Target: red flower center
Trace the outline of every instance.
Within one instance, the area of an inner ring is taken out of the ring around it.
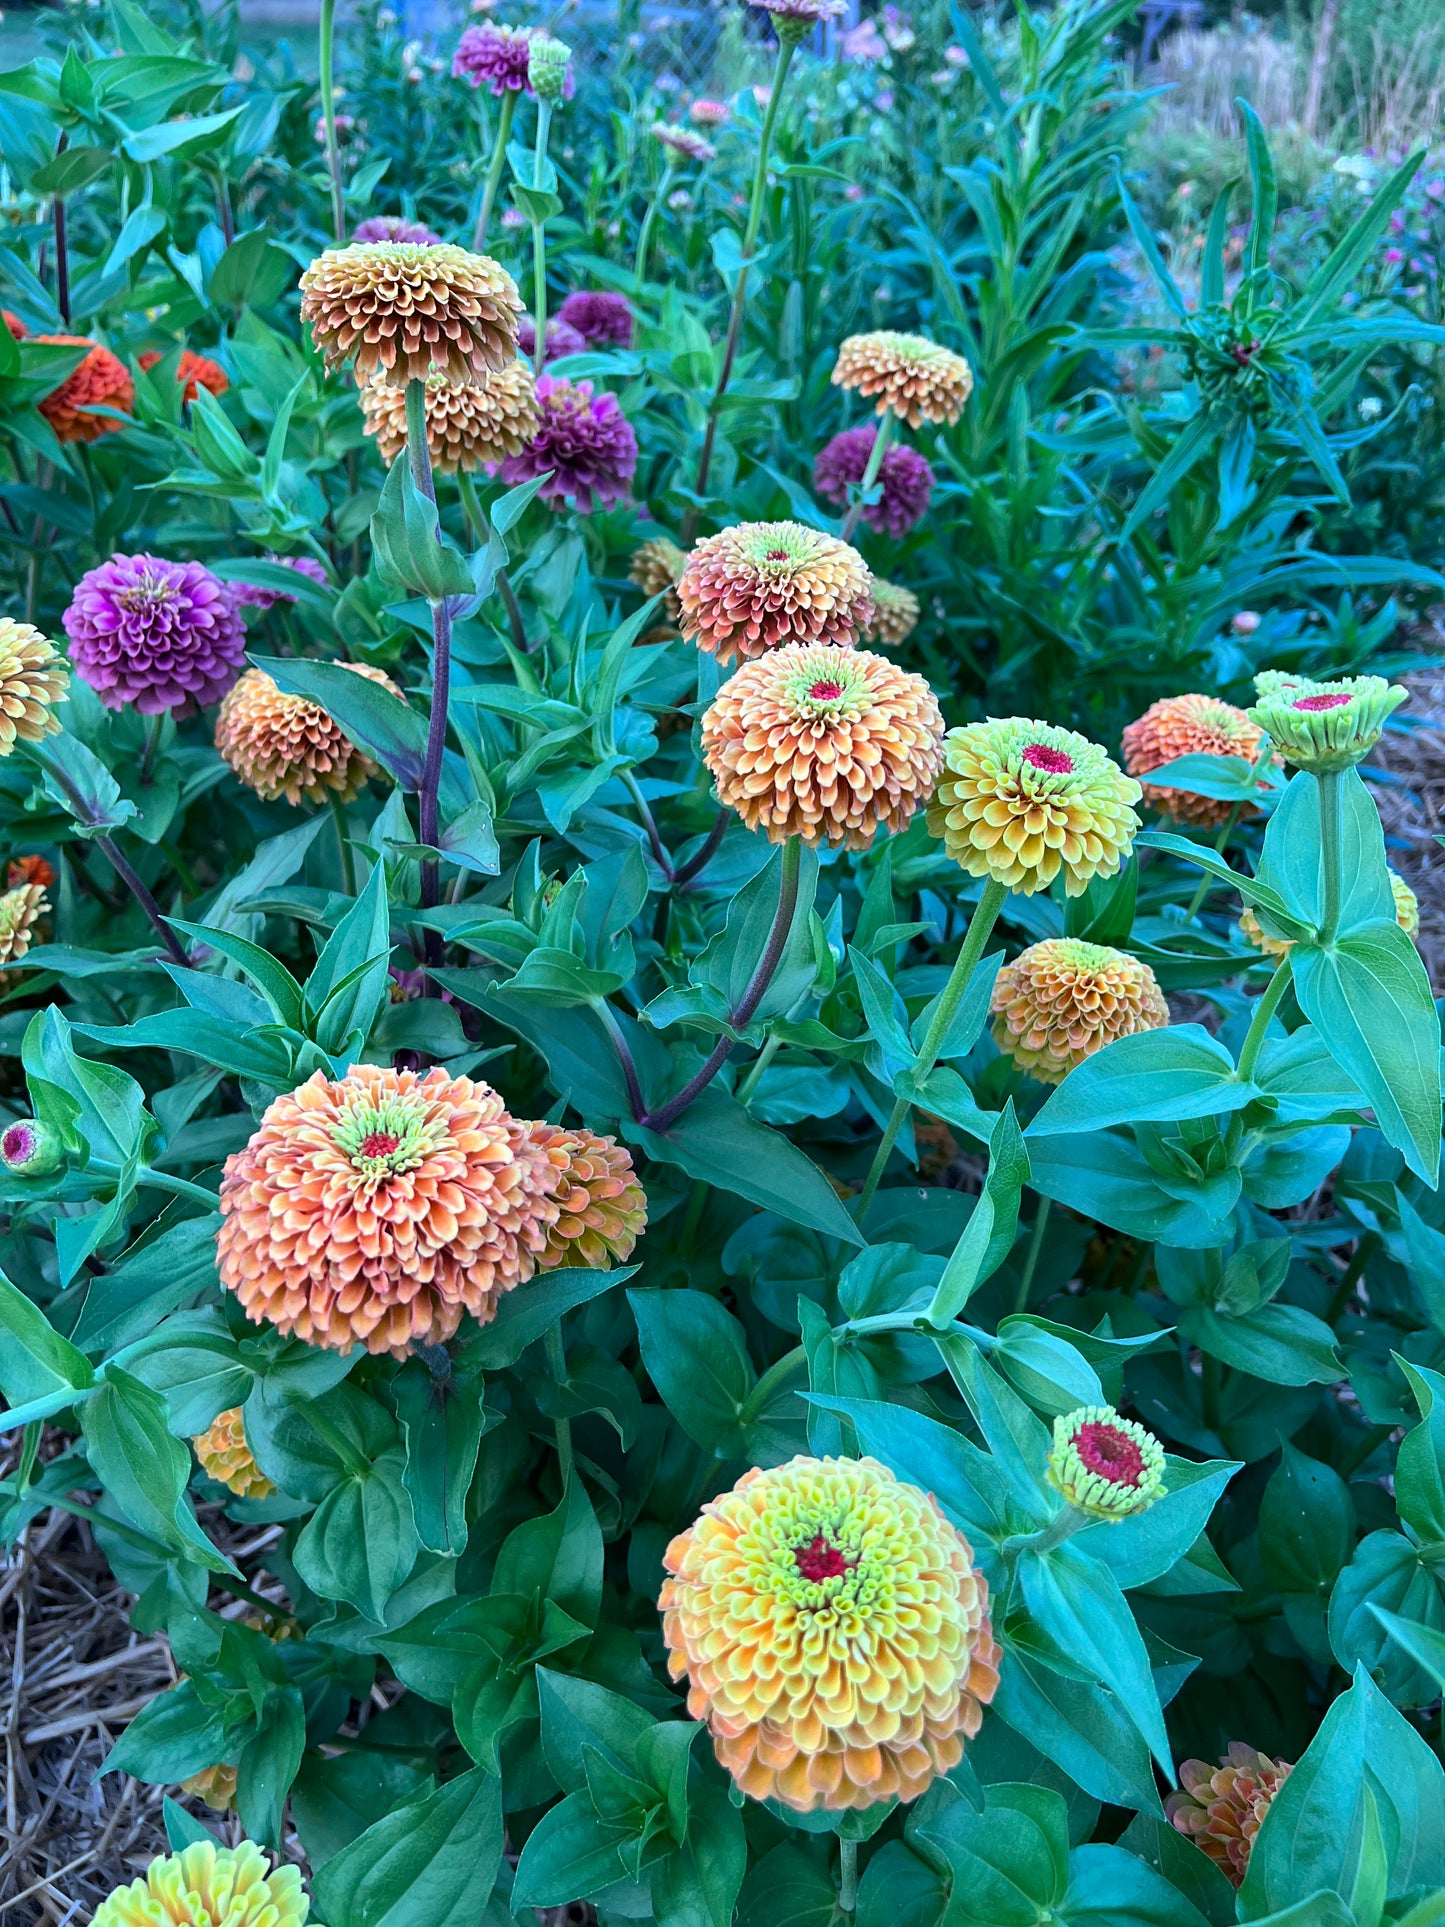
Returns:
[[[808,690],[809,698],[820,701],[830,701],[838,699],[842,694],[842,687],[838,682],[831,680],[819,680]]]
[[[1353,699],[1351,695],[1343,693],[1326,693],[1298,699],[1292,705],[1296,710],[1308,712],[1328,711],[1349,704]]]
[[[809,1544],[794,1549],[794,1559],[800,1575],[810,1583],[820,1583],[826,1579],[839,1576],[848,1571],[854,1562],[822,1535],[818,1533]]]
[[[32,1153],[34,1146],[34,1133],[29,1123],[19,1122],[11,1125],[0,1139],[0,1155],[12,1163],[25,1161]]]
[[[1144,1456],[1135,1441],[1108,1423],[1090,1422],[1080,1427],[1073,1440],[1075,1450],[1080,1460],[1089,1472],[1120,1486],[1135,1487],[1140,1484],[1144,1470]]]
[[[1065,752],[1041,743],[1035,743],[1027,746],[1022,753],[1023,762],[1035,768],[1051,773],[1070,773],[1074,767],[1073,759]]]
[[[780,547],[766,552],[766,559],[776,561],[786,561],[791,559],[789,551]]]
[[[386,1157],[396,1150],[400,1141],[399,1137],[392,1133],[378,1130],[370,1133],[364,1138],[359,1148],[359,1153],[363,1158],[376,1159]]]

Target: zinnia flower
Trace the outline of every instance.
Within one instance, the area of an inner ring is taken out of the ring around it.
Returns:
[[[199,1800],[214,1812],[224,1813],[234,1809],[237,1784],[237,1770],[233,1765],[215,1764],[180,1781],[181,1791]]]
[[[61,729],[52,707],[65,698],[69,677],[66,661],[53,642],[32,625],[9,617],[0,617],[0,758],[9,757],[18,741],[37,742]]]
[[[677,588],[687,563],[686,554],[667,537],[657,537],[644,542],[633,552],[628,569],[629,578],[649,598],[662,593],[665,597],[664,607],[669,621],[677,627],[681,621],[681,611]]]
[[[56,1127],[32,1118],[23,1118],[10,1123],[0,1134],[0,1162],[14,1176],[36,1179],[51,1175],[69,1163],[69,1151],[64,1138]]]
[[[920,336],[890,331],[876,331],[847,338],[841,345],[831,379],[833,384],[868,397],[878,396],[876,412],[880,417],[888,410],[915,429],[924,421],[954,424],[973,389],[973,376],[966,359]]]
[[[651,129],[652,136],[670,153],[679,159],[702,163],[709,162],[717,158],[717,149],[702,136],[687,128],[664,122],[656,122]]]
[[[1409,698],[1407,689],[1372,675],[1322,682],[1266,670],[1256,677],[1257,703],[1248,713],[1250,720],[1268,734],[1284,759],[1298,767],[1321,775],[1357,764],[1380,739],[1389,715]]]
[[[1141,777],[1184,755],[1236,756],[1251,762],[1256,758],[1263,734],[1243,709],[1208,695],[1187,694],[1158,700],[1123,730],[1124,764],[1130,775]],[[1228,820],[1233,806],[1228,802],[1176,788],[1145,785],[1142,789],[1142,800],[1151,807],[1164,811],[1180,822],[1214,827]],[[1243,814],[1256,814],[1252,804]]]
[[[530,1144],[545,1154],[556,1175],[554,1194],[560,1215],[546,1230],[546,1245],[538,1259],[538,1268],[577,1267],[602,1268],[627,1261],[647,1223],[647,1199],[634,1171],[631,1153],[611,1136],[599,1136],[582,1127],[570,1128],[539,1122],[531,1127]]]
[[[530,445],[501,464],[501,480],[512,486],[551,470],[540,491],[542,499],[560,510],[572,499],[582,513],[615,506],[626,497],[637,466],[638,446],[633,429],[624,416],[615,397],[609,393],[593,394],[592,384],[543,375],[537,382],[538,426]]]
[[[190,404],[196,400],[199,387],[204,387],[214,396],[218,397],[229,389],[230,383],[226,373],[215,361],[186,349],[182,349],[176,371],[176,380],[184,385],[183,401]],[[144,370],[148,371],[160,363],[164,357],[159,350],[147,350],[137,356],[137,363]]]
[[[301,313],[330,369],[353,358],[361,376],[380,368],[397,385],[425,377],[434,367],[462,382],[506,367],[516,356],[521,298],[511,277],[494,260],[450,244],[367,243],[327,250],[301,275]]]
[[[351,742],[327,711],[313,699],[282,691],[269,675],[254,667],[246,671],[222,701],[216,722],[215,747],[235,775],[264,800],[321,803],[332,793],[343,803],[352,800],[379,771],[373,759]],[[381,670],[357,662],[338,665],[383,686],[399,697],[401,692]]]
[[[731,120],[731,106],[726,103],[699,97],[690,104],[689,115],[696,125],[713,128],[722,127]]]
[[[874,617],[864,634],[864,640],[890,647],[899,646],[915,629],[921,614],[919,601],[916,595],[906,588],[875,577],[872,584]]]
[[[928,509],[933,485],[932,472],[926,460],[908,444],[894,443],[884,451],[875,480],[882,493],[877,501],[863,506],[862,519],[876,531],[898,540],[917,524]],[[841,504],[847,502],[849,486],[862,484],[878,431],[872,423],[835,435],[817,455],[814,466],[814,484],[822,498]]]
[[[868,651],[797,643],[745,664],[717,693],[702,719],[702,752],[722,803],[735,810],[750,829],[763,829],[773,843],[797,836],[810,844],[825,842],[860,849],[869,846],[880,824],[900,832],[931,793],[939,768],[943,721],[927,681]]]
[[[76,672],[99,696],[106,707],[115,709],[131,702],[141,714],[216,702],[237,678],[244,656],[245,629],[231,590],[197,562],[172,562],[149,554],[115,555],[80,578],[63,619]]]
[[[678,588],[684,635],[725,664],[735,655],[750,659],[791,642],[852,645],[872,620],[871,573],[856,549],[838,539],[792,522],[738,524],[700,542],[692,550]]]
[[[29,854],[8,860],[6,867],[6,887],[13,888],[23,883],[36,884],[46,889],[54,885],[57,879],[55,868],[45,857],[37,854]]]
[[[1071,938],[1053,938],[1032,945],[999,970],[992,995],[993,1033],[1000,1050],[1043,1083],[1058,1084],[1076,1065],[1117,1038],[1168,1025],[1168,1008],[1151,968],[1125,952]]]
[[[242,582],[229,584],[238,603],[264,612],[279,603],[294,604],[297,597],[281,590]],[[263,559],[269,563],[291,570],[324,587],[328,586],[329,580],[325,567],[318,561],[307,555],[289,556],[267,553]]]
[[[37,922],[49,912],[51,907],[43,887],[37,884],[24,883],[0,894],[0,964],[7,964],[22,958],[27,954]]]
[[[318,1071],[296,1090],[273,1101],[245,1149],[227,1159],[221,1190],[218,1260],[221,1283],[236,1294],[248,1316],[326,1348],[345,1351],[355,1344],[403,1357],[411,1344],[444,1344],[466,1313],[489,1322],[502,1295],[532,1275],[559,1209],[549,1194],[556,1178],[548,1159],[488,1085],[434,1068],[423,1075],[360,1063],[335,1083]]]
[[[120,432],[122,423],[89,411],[102,406],[129,415],[134,403],[134,381],[129,371],[110,350],[83,337],[68,335],[42,335],[35,337],[37,343],[85,347],[90,351],[60,385],[36,404],[61,443],[93,443],[105,434]]]
[[[718,1759],[745,1793],[804,1812],[865,1808],[894,1798],[910,1801],[957,1763],[997,1688],[999,1653],[988,1618],[988,1586],[973,1566],[972,1548],[928,1495],[873,1460],[799,1457],[774,1469],[749,1471],[667,1547],[660,1603],[671,1675],[689,1680],[688,1711],[708,1726]]]
[[[534,29],[529,42],[528,57],[528,85],[539,100],[553,102],[573,96],[574,86],[570,46],[541,29]]]
[[[547,326],[544,359],[544,366],[560,358],[585,352],[587,344],[581,333],[559,315],[550,320]],[[536,325],[533,317],[524,314],[519,321],[518,354],[532,361],[536,355]]]
[[[208,1840],[191,1844],[178,1853],[153,1859],[144,1877],[112,1891],[92,1916],[91,1927],[303,1927],[310,1908],[297,1867],[285,1863],[272,1870],[258,1847],[246,1840],[230,1849]]]
[[[588,346],[594,348],[617,346],[625,348],[631,346],[634,330],[634,317],[628,300],[621,294],[603,290],[575,290],[564,299],[557,317],[582,336]]]
[[[494,96],[499,97],[506,92],[530,91],[528,83],[528,65],[531,29],[513,28],[488,21],[467,27],[461,35],[454,53],[451,75],[467,78],[474,88],[486,84]]]
[[[245,1434],[242,1409],[236,1406],[220,1413],[204,1433],[192,1438],[193,1449],[203,1472],[214,1481],[225,1486],[238,1497],[262,1499],[270,1496],[276,1488],[258,1467]]]
[[[1172,1826],[1189,1838],[1219,1867],[1236,1889],[1243,1884],[1254,1840],[1277,1792],[1292,1770],[1291,1763],[1275,1759],[1240,1742],[1232,1742],[1217,1769],[1198,1759],[1185,1760],[1180,1767],[1181,1790],[1169,1794],[1164,1807]]]
[[[990,877],[1012,891],[1028,895],[1049,887],[1062,868],[1067,895],[1080,895],[1094,876],[1112,877],[1126,856],[1141,822],[1133,807],[1141,787],[1119,769],[1101,748],[1074,732],[1044,722],[1015,718],[987,720],[950,731],[944,741],[944,770],[929,817],[930,832],[941,838],[950,857],[973,876]]]
[[[428,444],[434,466],[442,473],[471,472],[500,462],[525,448],[536,435],[538,420],[534,380],[530,368],[521,359],[474,382],[458,382],[441,371],[428,376],[425,388],[425,418]],[[375,437],[381,458],[390,465],[403,452],[407,438],[405,393],[376,372],[360,386],[360,400],[366,432]]]
[[[845,11],[845,0],[749,0],[751,4],[769,13],[779,40],[797,46],[819,25],[842,17]]]
[[[1056,1417],[1047,1471],[1050,1484],[1071,1504],[1092,1517],[1115,1523],[1148,1507],[1165,1494],[1165,1458],[1158,1440],[1142,1425],[1122,1418],[1111,1406],[1081,1407],[1069,1414]]]
[[[351,238],[354,243],[381,242],[400,242],[423,246],[442,245],[442,238],[423,223],[400,216],[388,215],[368,217],[359,223],[354,230]]]
[[[1420,923],[1418,900],[1414,891],[1404,879],[1390,867],[1388,874],[1399,927],[1412,939],[1417,935]],[[1265,932],[1252,908],[1246,904],[1242,909],[1239,921],[1241,931],[1247,941],[1263,954],[1278,958],[1292,948],[1291,940],[1275,937]]]

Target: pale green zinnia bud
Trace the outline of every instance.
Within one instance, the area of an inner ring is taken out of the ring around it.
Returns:
[[[530,39],[528,59],[528,84],[538,99],[554,102],[563,98],[566,91],[572,49],[555,37],[538,32]]]
[[[1408,690],[1374,675],[1320,682],[1267,670],[1255,678],[1259,699],[1247,715],[1270,737],[1286,762],[1316,774],[1342,770],[1359,762],[1380,739],[1388,716],[1407,699]]]
[[[1142,1425],[1122,1418],[1111,1406],[1084,1407],[1055,1419],[1053,1447],[1048,1460],[1048,1480],[1070,1504],[1094,1518],[1117,1522],[1143,1509],[1164,1495],[1164,1453],[1157,1439]]]

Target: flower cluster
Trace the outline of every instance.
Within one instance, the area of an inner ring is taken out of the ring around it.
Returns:
[[[54,643],[31,624],[0,616],[0,758],[10,756],[17,741],[33,743],[59,731],[60,725],[53,707],[64,699],[68,682],[66,662]]]
[[[613,394],[594,394],[590,381],[569,382],[559,377],[543,376],[536,382],[537,428],[527,447],[506,458],[500,470],[503,481],[512,486],[547,473],[540,497],[555,508],[565,508],[571,500],[582,513],[614,507],[626,498],[639,458],[636,436]]]
[[[863,505],[862,518],[873,530],[899,539],[920,522],[929,507],[934,479],[927,461],[912,447],[896,442],[884,451],[875,480],[881,492],[878,501]],[[824,499],[841,504],[848,500],[848,487],[861,485],[879,432],[872,423],[835,435],[817,455],[814,466],[814,485]]]
[[[81,577],[63,618],[75,670],[110,709],[132,703],[141,714],[215,703],[235,681],[244,658],[245,632],[235,594],[198,562],[175,562],[144,553],[135,555],[117,554]]]
[[[1000,969],[992,995],[993,1033],[1000,1050],[1042,1083],[1057,1084],[1078,1064],[1115,1039],[1169,1024],[1168,1008],[1151,968],[1125,952],[1073,938],[1053,938],[1036,943]]]
[[[242,1410],[238,1407],[221,1412],[203,1434],[193,1437],[192,1443],[198,1463],[207,1477],[225,1486],[238,1497],[262,1499],[270,1496],[276,1488],[258,1467],[245,1433]]]
[[[351,742],[327,711],[311,698],[283,692],[269,674],[254,667],[246,671],[222,701],[216,722],[215,747],[239,779],[264,800],[321,803],[331,794],[343,802],[353,799],[378,772],[374,761]],[[381,670],[360,663],[338,665],[381,685],[399,697],[401,693]]]
[[[1219,699],[1201,694],[1187,694],[1158,700],[1123,731],[1124,766],[1130,775],[1140,778],[1186,755],[1233,756],[1253,763],[1258,754],[1263,734],[1245,711]],[[1232,804],[1175,787],[1143,785],[1142,799],[1147,805],[1168,813],[1178,822],[1215,827],[1230,818]],[[1252,805],[1244,813],[1255,814]]]
[[[925,422],[955,424],[973,387],[973,374],[965,358],[920,336],[889,331],[878,331],[850,337],[842,343],[831,379],[834,384],[868,398],[877,397],[876,413],[880,416],[889,411],[915,429]]]
[[[109,349],[84,337],[65,335],[39,335],[36,342],[64,346],[84,346],[88,351],[78,365],[56,388],[38,402],[37,407],[61,443],[93,443],[105,435],[122,431],[123,423],[94,411],[104,407],[127,415],[133,410],[135,381],[129,371]]]
[[[453,78],[466,78],[474,88],[486,85],[495,98],[509,92],[529,91],[528,70],[531,30],[486,21],[466,28],[461,35],[453,55],[452,72]]]
[[[91,1927],[303,1927],[310,1909],[298,1869],[286,1863],[271,1871],[261,1850],[245,1839],[235,1848],[222,1847],[208,1839],[152,1861],[144,1876],[112,1892],[93,1914]]]
[[[428,447],[435,469],[446,474],[494,467],[529,446],[538,430],[537,391],[530,368],[519,359],[499,371],[471,381],[458,381],[441,370],[427,376],[424,393],[424,412]],[[407,445],[406,394],[377,371],[358,385],[365,432],[374,437],[383,460],[392,464]]]
[[[1095,1519],[1114,1523],[1142,1510],[1164,1495],[1165,1458],[1159,1442],[1142,1424],[1122,1418],[1111,1406],[1083,1407],[1055,1419],[1053,1441],[1047,1468],[1049,1481],[1068,1503]]]
[[[1217,1768],[1193,1758],[1180,1766],[1180,1790],[1169,1794],[1164,1807],[1171,1824],[1190,1839],[1219,1867],[1236,1889],[1243,1884],[1254,1840],[1275,1796],[1291,1771],[1291,1764],[1271,1757],[1241,1742],[1232,1742]]]
[[[329,368],[353,359],[361,376],[379,370],[398,385],[427,376],[435,367],[462,382],[506,367],[516,357],[521,298],[510,275],[491,259],[450,244],[356,243],[322,253],[301,275],[301,314]]]
[[[688,1680],[688,1712],[708,1726],[718,1758],[744,1792],[802,1812],[858,1810],[893,1798],[912,1800],[959,1761],[997,1688],[999,1655],[988,1617],[988,1592],[967,1540],[946,1520],[933,1499],[872,1460],[799,1457],[771,1470],[751,1470],[667,1547],[660,1605],[671,1674]]]
[[[871,571],[855,549],[838,539],[791,522],[738,524],[695,545],[678,586],[684,636],[726,664],[735,655],[748,659],[790,643],[854,644],[873,618]]]

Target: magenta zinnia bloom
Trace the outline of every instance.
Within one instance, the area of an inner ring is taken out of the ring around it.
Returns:
[[[517,485],[549,470],[553,472],[540,491],[542,498],[555,508],[563,508],[571,496],[582,513],[614,506],[625,497],[637,466],[638,444],[634,433],[611,393],[593,394],[591,383],[544,376],[537,383],[539,425],[535,439],[524,451],[503,461],[500,472],[503,481]]]
[[[351,237],[354,243],[377,242],[400,242],[428,246],[440,245],[443,238],[423,224],[400,216],[371,216],[358,224]]]
[[[876,479],[882,491],[878,501],[862,508],[862,519],[875,530],[899,539],[917,524],[926,512],[931,498],[933,478],[927,461],[911,446],[897,442],[885,450]],[[861,484],[876,440],[876,427],[869,424],[835,435],[815,458],[814,483],[819,495],[840,505],[846,501],[848,485]]]
[[[544,364],[565,356],[583,353],[588,345],[582,334],[559,314],[550,321],[547,325]],[[534,318],[525,314],[519,321],[518,353],[520,358],[530,361],[535,355],[536,343],[536,328]]]
[[[82,576],[63,618],[75,670],[110,709],[132,703],[141,714],[216,702],[236,680],[244,660],[245,628],[230,588],[197,562],[174,562],[146,554],[118,555]]]
[[[531,31],[484,22],[465,28],[454,52],[452,77],[467,77],[474,88],[486,84],[497,98],[507,91],[529,91],[528,74]]]
[[[239,582],[230,585],[237,602],[243,606],[253,607],[260,611],[268,610],[279,602],[291,604],[295,602],[295,597],[277,589]],[[323,586],[327,586],[328,578],[323,564],[308,556],[285,557],[268,553],[263,560],[292,570]]]
[[[558,319],[577,331],[592,348],[612,346],[629,347],[633,340],[634,319],[630,304],[622,294],[608,291],[578,290],[568,295],[559,310]]]

